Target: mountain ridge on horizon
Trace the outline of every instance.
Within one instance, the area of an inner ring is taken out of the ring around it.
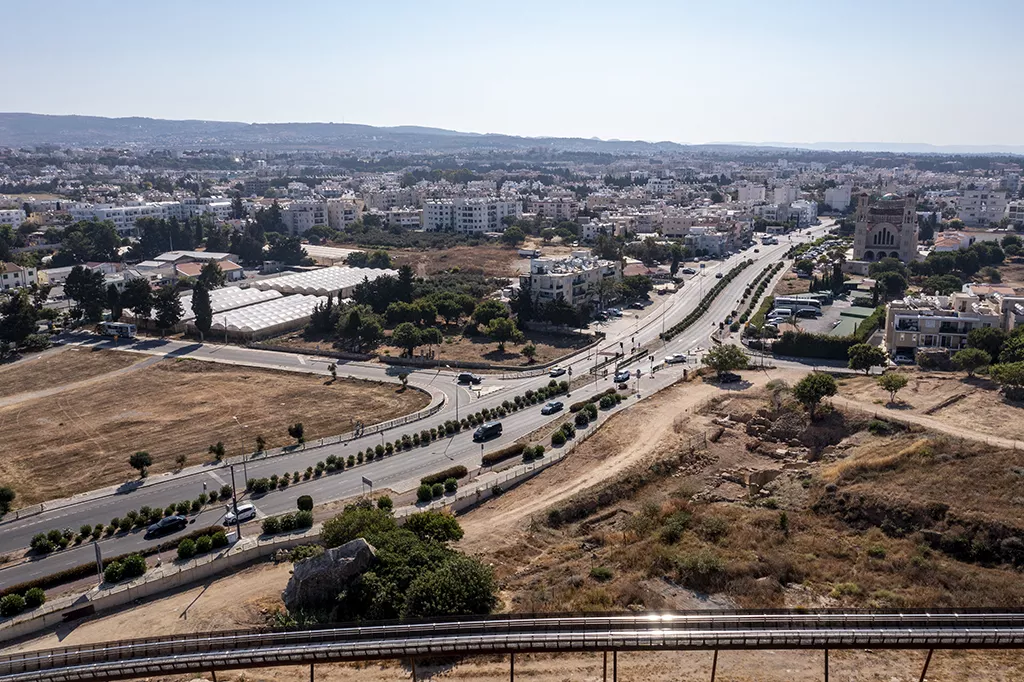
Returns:
[[[479,133],[416,125],[381,126],[353,123],[319,122],[252,123],[199,119],[165,119],[139,116],[125,117],[0,112],[0,146],[31,146],[48,144],[90,147],[116,145],[168,148],[196,147],[314,147],[338,145],[363,149],[394,149],[398,151],[450,151],[461,146],[510,150],[546,146],[558,151],[581,151],[615,153],[636,153],[662,151],[710,150],[728,148],[793,150],[909,154],[997,155],[1024,155],[1024,145],[935,145],[926,143],[842,142],[831,141],[807,143],[770,142],[721,142],[697,143],[548,136],[520,136],[501,133]]]

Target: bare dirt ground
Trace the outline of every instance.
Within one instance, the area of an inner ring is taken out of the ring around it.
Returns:
[[[495,277],[512,277],[517,275],[519,271],[516,264],[519,259],[516,248],[504,246],[482,244],[477,246],[456,246],[446,249],[430,250],[392,249],[388,250],[395,267],[407,264],[411,265],[418,276],[423,277],[454,268],[471,271],[482,271],[485,275]]]
[[[897,394],[897,403],[888,404],[889,394],[878,386],[875,377],[854,377],[841,379],[838,404],[844,404],[844,398],[882,416],[887,414],[897,418],[914,420],[927,426],[953,435],[969,433],[991,436],[994,443],[1008,440],[1024,440],[1024,406],[1004,400],[995,383],[980,377],[970,379],[960,372],[930,372],[911,369],[900,369],[909,379],[909,385]]]
[[[1024,291],[1024,260],[1020,259],[1008,259],[1005,264],[999,267],[998,270],[1001,276],[1001,284],[1007,286],[1013,287],[1017,293]]]
[[[57,386],[85,380],[130,366],[143,360],[143,356],[136,354],[102,350],[91,350],[72,347],[65,347],[6,365],[0,365],[0,397],[15,396],[19,394],[51,389]]]
[[[133,451],[145,448],[152,456],[154,474],[176,468],[176,455],[185,454],[187,465],[206,461],[208,445],[223,440],[229,456],[253,451],[257,434],[265,437],[268,448],[292,443],[286,426],[301,420],[308,440],[348,431],[354,419],[370,424],[420,409],[430,401],[422,391],[400,392],[390,385],[350,380],[331,382],[323,377],[178,359],[159,361],[140,370],[96,380],[48,397],[25,400],[0,408],[0,431],[3,435],[5,456],[0,459],[0,479],[16,487],[18,504],[27,505],[133,479],[136,474],[127,461]]]
[[[777,284],[772,293],[773,296],[784,296],[810,292],[810,279],[800,279],[793,271],[788,271]]]

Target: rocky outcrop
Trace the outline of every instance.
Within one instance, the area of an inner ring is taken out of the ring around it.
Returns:
[[[306,559],[295,564],[291,577],[283,593],[283,600],[289,611],[304,609],[308,610],[330,608],[345,585],[354,578],[364,572],[373,564],[376,550],[362,538],[358,538],[341,546],[327,550],[320,556]]]

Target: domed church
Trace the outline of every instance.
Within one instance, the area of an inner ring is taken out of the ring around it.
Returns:
[[[872,262],[888,257],[895,258],[903,262],[909,262],[917,258],[918,230],[916,212],[916,198],[914,194],[909,194],[905,197],[895,194],[886,194],[875,202],[871,202],[868,193],[861,193],[857,198],[853,252],[854,260]]]

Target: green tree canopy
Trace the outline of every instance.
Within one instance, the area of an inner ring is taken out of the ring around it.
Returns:
[[[863,370],[866,374],[870,373],[871,368],[877,366],[884,367],[887,359],[885,353],[881,348],[867,344],[862,343],[851,346],[848,351],[848,368],[859,371]]]
[[[440,511],[431,510],[409,515],[402,526],[414,533],[419,539],[427,541],[448,542],[459,541],[463,536],[463,530],[453,514]]]
[[[133,278],[126,281],[121,297],[121,304],[123,308],[129,310],[137,320],[149,318],[153,307],[153,293],[149,282],[141,278]]]
[[[404,349],[408,355],[412,355],[416,346],[422,345],[421,335],[419,330],[416,326],[409,322],[404,322],[395,327],[392,333],[391,340],[394,345]]]
[[[996,327],[982,327],[971,330],[968,334],[967,340],[970,347],[979,349],[985,352],[992,358],[998,358],[1002,347],[1006,339],[1006,334],[1000,329]]]
[[[156,326],[162,333],[178,324],[182,319],[184,312],[176,287],[172,285],[163,285],[156,293],[153,304]]]
[[[887,372],[877,377],[877,383],[881,388],[889,393],[889,403],[895,402],[897,393],[908,384],[908,379],[905,375],[895,372]]]
[[[812,420],[815,419],[817,407],[824,398],[834,396],[838,390],[836,381],[830,374],[814,372],[807,375],[794,385],[792,391],[795,398],[806,407]]]
[[[82,314],[84,319],[89,322],[97,322],[101,319],[106,302],[106,290],[103,273],[98,270],[93,270],[76,265],[72,269],[65,282],[64,289],[66,295],[75,301],[76,307]]]
[[[713,347],[703,356],[702,363],[706,366],[713,369],[719,374],[740,369],[747,367],[749,358],[740,347],[730,344],[722,344]]]
[[[215,261],[207,261],[202,267],[199,275],[197,279],[208,291],[224,286],[226,278],[219,264]]]
[[[955,366],[962,370],[967,372],[968,376],[972,377],[977,370],[990,364],[992,360],[991,355],[985,351],[979,348],[968,347],[961,350],[954,354],[951,359]]]
[[[203,338],[209,334],[213,321],[213,313],[210,293],[205,284],[198,281],[193,291],[191,303],[191,309],[194,315],[194,323],[196,327],[200,332]]]
[[[504,351],[506,342],[511,341],[517,342],[523,338],[523,334],[517,327],[514,321],[507,317],[497,317],[491,320],[487,326],[487,333],[493,340],[497,342],[499,351]]]
[[[494,319],[500,317],[509,317],[509,310],[501,302],[494,299],[488,299],[479,303],[474,310],[472,316],[475,323],[486,326]]]

